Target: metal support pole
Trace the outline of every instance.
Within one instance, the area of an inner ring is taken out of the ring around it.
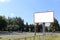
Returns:
[[[36,25],[34,25],[35,29],[35,33],[34,36],[36,36]]]
[[[45,23],[42,24],[43,28],[43,40],[45,40]]]

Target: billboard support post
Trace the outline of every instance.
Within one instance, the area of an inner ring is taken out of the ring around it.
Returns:
[[[45,23],[42,24],[43,30],[43,40],[45,40]]]
[[[35,33],[34,36],[36,36],[36,24],[34,25],[35,29],[34,28]]]

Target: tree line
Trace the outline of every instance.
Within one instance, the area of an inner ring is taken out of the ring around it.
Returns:
[[[25,25],[24,23],[24,19],[23,19],[20,17],[16,17],[10,18],[12,17],[5,18],[5,16],[0,16],[0,31],[10,31],[8,32],[12,31],[16,31],[25,32],[34,32],[35,28],[34,29],[34,24],[28,24],[28,23],[27,21]],[[47,32],[51,32],[54,31],[52,32],[59,31],[60,31],[60,27],[57,19],[55,18],[54,17],[54,22],[50,23],[50,26],[49,27],[45,27],[45,31]],[[36,29],[37,32],[42,32],[42,24],[39,25],[37,22]]]

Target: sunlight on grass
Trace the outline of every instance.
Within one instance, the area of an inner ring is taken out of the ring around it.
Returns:
[[[7,38],[1,38],[0,40],[43,40],[43,36],[37,35],[39,36],[36,36],[26,37],[14,38],[9,38],[11,39]],[[60,36],[59,35],[57,36],[58,35],[51,36],[47,36],[49,35],[45,36],[45,39],[48,40],[60,40]]]

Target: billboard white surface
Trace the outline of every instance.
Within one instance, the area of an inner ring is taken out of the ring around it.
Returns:
[[[34,13],[34,23],[38,23],[49,22],[54,22],[54,12],[52,11],[50,12],[38,12]]]

